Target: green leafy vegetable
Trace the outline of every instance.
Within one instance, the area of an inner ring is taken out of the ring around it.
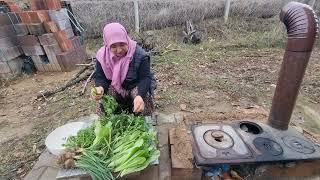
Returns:
[[[160,154],[156,147],[156,133],[154,130],[150,130],[150,125],[145,121],[144,117],[136,116],[123,112],[119,114],[114,114],[118,106],[118,105],[114,98],[109,96],[104,96],[102,101],[105,111],[105,116],[101,117],[93,126],[79,131],[76,136],[69,137],[65,146],[68,148],[82,148],[82,154],[76,161],[76,166],[88,172],[94,180],[110,180],[114,179],[112,172],[115,173],[122,177],[133,172],[141,171],[158,158]]]

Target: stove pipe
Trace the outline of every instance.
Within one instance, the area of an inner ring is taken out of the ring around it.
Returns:
[[[318,29],[318,22],[315,14],[310,6],[296,2],[291,2],[282,8],[280,15],[280,19],[285,25],[287,29],[287,34],[288,40],[276,88],[273,99],[272,105],[269,116],[268,123],[271,127],[281,130],[287,130],[288,128],[291,116],[305,71],[312,51]]]

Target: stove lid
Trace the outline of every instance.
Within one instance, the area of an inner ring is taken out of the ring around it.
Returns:
[[[250,158],[252,157],[251,151],[249,150],[247,146],[236,132],[232,126],[228,125],[204,124],[206,125],[195,125],[192,127],[193,137],[194,142],[193,147],[195,158],[198,165],[209,164],[213,164],[224,163],[230,160]]]

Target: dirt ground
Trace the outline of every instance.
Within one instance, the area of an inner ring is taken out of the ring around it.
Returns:
[[[278,33],[284,33],[279,24],[278,20],[244,19],[231,20],[231,25],[222,25],[221,20],[210,22],[203,22],[197,26],[201,29],[205,29],[205,41],[198,45],[187,45],[181,43],[181,26],[151,32],[156,49],[161,49],[164,53],[152,57],[152,64],[158,80],[158,87],[156,97],[156,105],[159,112],[170,113],[180,111],[182,104],[184,111],[188,113],[186,124],[178,125],[181,129],[185,129],[187,124],[195,120],[208,121],[220,121],[237,120],[249,117],[266,121],[283,55],[283,37]],[[90,99],[88,91],[83,97],[79,93],[84,85],[81,83],[46,99],[36,100],[36,96],[41,91],[55,88],[62,85],[78,71],[67,73],[47,73],[21,77],[10,81],[2,82],[0,92],[0,179],[21,179],[30,170],[40,154],[45,148],[44,139],[54,129],[75,118],[95,113],[95,103]],[[320,47],[318,43],[312,54],[302,86],[298,102],[291,122],[308,130],[310,137],[317,141],[320,125],[316,118],[320,118]],[[100,45],[102,39],[87,41],[89,55],[93,54]],[[170,49],[177,49],[177,51],[170,51]]]

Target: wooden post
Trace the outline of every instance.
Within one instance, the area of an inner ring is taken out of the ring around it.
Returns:
[[[225,3],[224,18],[224,22],[226,23],[228,19],[230,8],[230,6],[231,0],[226,0]]]
[[[138,33],[139,33],[140,30],[139,25],[139,9],[138,0],[134,0],[134,6],[135,20],[135,32]]]
[[[316,2],[316,0],[313,0],[310,5],[313,9]]]

